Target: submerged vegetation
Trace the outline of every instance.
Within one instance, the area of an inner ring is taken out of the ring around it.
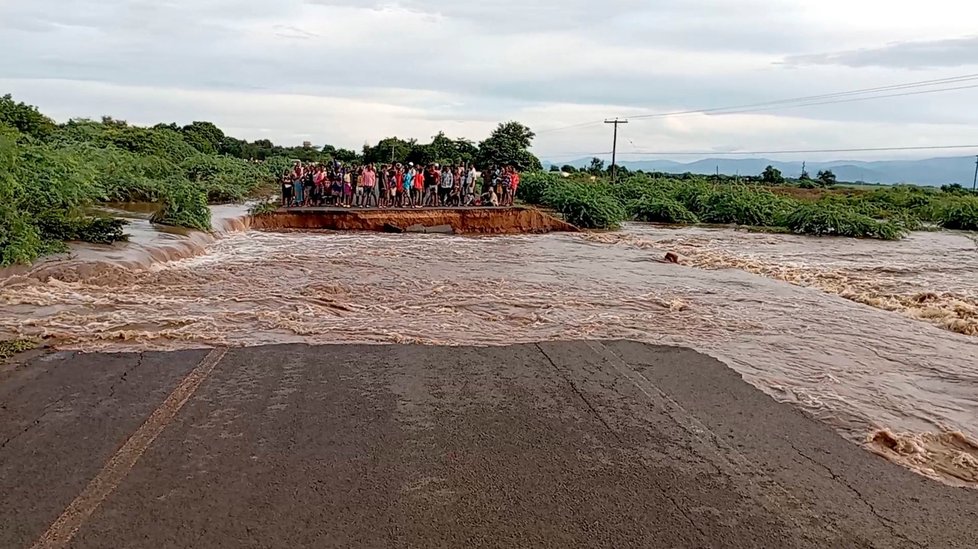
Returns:
[[[602,174],[580,173],[565,175],[553,172],[524,174],[518,196],[523,202],[553,209],[565,215],[568,221],[584,228],[612,228],[627,220],[680,224],[706,223],[740,225],[815,236],[842,236],[891,240],[902,238],[907,232],[929,227],[978,231],[978,196],[956,187],[940,189],[905,185],[877,188],[871,191],[829,186],[830,175],[822,174],[823,184],[817,189],[790,187],[757,181],[747,183],[686,175],[661,177],[642,173],[633,174],[613,185]],[[601,212],[600,216],[582,216],[579,212]]]
[[[38,343],[36,341],[27,339],[14,339],[10,340],[0,340],[0,363],[17,354],[32,350],[37,347]]]

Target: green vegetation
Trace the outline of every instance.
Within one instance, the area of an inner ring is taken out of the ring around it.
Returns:
[[[876,220],[870,217],[836,205],[802,204],[796,208],[785,218],[785,226],[794,233],[821,236],[839,236],[875,238],[887,240],[899,239],[902,235],[903,229],[895,223]]]
[[[568,221],[584,228],[613,228],[627,219],[675,224],[711,223],[741,225],[773,231],[822,236],[842,236],[883,239],[899,239],[908,232],[932,227],[978,231],[978,196],[959,188],[949,187],[944,190],[911,186],[896,186],[857,190],[839,187],[828,188],[834,180],[834,174],[822,172],[812,182],[812,187],[737,183],[729,180],[719,181],[710,176],[697,177],[688,175],[657,177],[637,172],[612,186],[605,177],[595,178],[588,172],[566,175],[538,172],[523,175],[518,197],[526,203],[544,206],[565,214]],[[779,174],[774,169],[765,171],[768,180],[777,181]]]
[[[205,191],[190,184],[175,181],[162,195],[159,208],[151,218],[151,222],[163,224],[191,228],[204,231],[211,229],[211,213],[209,208]]]
[[[374,146],[365,145],[361,153],[328,145],[317,147],[307,143],[299,147],[281,147],[267,140],[245,141],[228,136],[212,122],[196,121],[182,127],[174,123],[140,127],[106,116],[100,120],[74,119],[59,125],[33,107],[7,96],[0,97],[0,266],[33,261],[41,255],[64,249],[67,240],[107,243],[125,239],[124,222],[90,215],[92,206],[102,202],[150,202],[159,204],[153,222],[204,230],[212,228],[208,204],[236,202],[277,192],[277,179],[297,160],[309,162],[352,162],[477,163],[481,166],[511,164],[524,171],[541,170],[540,161],[528,150],[535,134],[520,122],[503,122],[479,145],[465,139],[452,139],[439,132],[428,145],[389,136]],[[585,208],[578,210],[584,219],[598,224],[601,213]]]
[[[249,215],[255,217],[268,215],[276,211],[281,206],[276,200],[266,200],[254,204],[248,209]]]
[[[608,191],[606,186],[585,182],[561,181],[547,187],[542,198],[543,202],[564,216],[567,222],[577,226],[598,229],[614,229],[619,227],[621,221],[625,219],[625,209]]]
[[[37,347],[37,342],[32,340],[22,339],[14,339],[12,340],[4,340],[0,341],[0,362],[4,361],[16,354],[31,350]]]
[[[940,222],[945,228],[974,231],[978,231],[978,197],[966,197],[955,201],[947,205],[940,213]]]
[[[697,216],[687,209],[684,205],[673,199],[665,197],[651,195],[632,202],[628,207],[628,211],[635,221],[656,222],[674,224],[694,224],[699,222]]]

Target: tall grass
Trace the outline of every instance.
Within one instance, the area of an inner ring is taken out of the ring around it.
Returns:
[[[568,216],[584,228],[605,228],[613,226],[626,219],[677,224],[708,223],[754,226],[790,231],[800,234],[885,239],[896,239],[929,223],[950,229],[978,230],[978,198],[970,193],[948,192],[910,186],[885,187],[868,192],[826,191],[819,196],[802,198],[772,193],[768,188],[755,184],[715,183],[703,178],[653,178],[643,174],[633,175],[613,186],[603,179],[565,179],[553,174],[528,174],[523,179],[532,183],[526,188],[520,187],[520,198],[526,202],[587,214]]]

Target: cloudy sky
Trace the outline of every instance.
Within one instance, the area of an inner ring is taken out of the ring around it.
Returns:
[[[59,120],[108,114],[135,123],[213,121],[234,136],[295,144],[307,140],[355,149],[389,135],[427,139],[438,131],[480,140],[500,121],[516,119],[538,132],[534,151],[544,159],[562,161],[610,150],[611,130],[600,119],[746,104],[978,73],[978,6],[971,0],[738,0],[235,0],[0,0],[0,93],[10,92]],[[620,132],[620,150],[628,160],[642,158],[641,152],[735,151],[978,144],[978,87],[933,94],[719,116],[707,114],[635,119]],[[828,154],[832,157],[936,156],[969,152],[873,153]],[[978,79],[954,83],[953,87],[978,86]]]

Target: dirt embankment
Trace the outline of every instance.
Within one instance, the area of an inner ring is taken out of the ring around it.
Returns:
[[[349,210],[330,208],[282,209],[253,219],[250,226],[256,229],[283,229],[373,231],[389,230],[393,227],[403,230],[419,225],[424,227],[451,226],[456,234],[534,234],[560,231],[577,232],[578,228],[536,209],[515,207],[506,208],[419,209],[415,210],[398,209],[384,210]]]

